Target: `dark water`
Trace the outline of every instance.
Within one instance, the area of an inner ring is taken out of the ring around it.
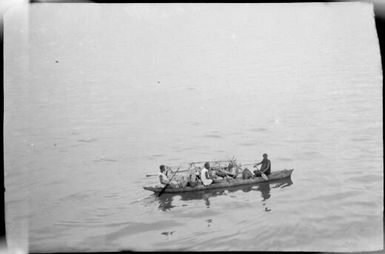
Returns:
[[[141,7],[134,5],[124,8],[78,5],[74,9],[71,5],[34,7],[30,13],[29,48],[13,42],[26,31],[6,26],[6,46],[17,49],[5,52],[6,61],[4,135],[7,232],[10,246],[20,246],[33,252],[62,251],[170,250],[274,250],[347,251],[376,250],[383,247],[383,176],[381,72],[380,57],[371,4],[310,4],[305,11],[298,6],[279,5],[280,15],[273,14],[271,5],[237,7],[224,5],[213,9],[207,6]],[[244,163],[258,161],[265,152],[269,154],[273,170],[295,168],[291,179],[241,188],[180,195],[165,194],[159,198],[141,187],[157,183],[155,178],[144,175],[156,172],[160,164],[177,165],[183,162],[235,158]],[[28,73],[22,71],[26,53],[31,64]]]

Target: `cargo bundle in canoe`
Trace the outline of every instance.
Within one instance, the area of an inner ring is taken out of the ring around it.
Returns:
[[[207,190],[213,189],[226,188],[237,186],[255,184],[262,182],[267,182],[281,179],[285,178],[290,177],[294,169],[285,169],[283,170],[273,172],[268,176],[268,180],[266,180],[261,177],[257,177],[249,179],[243,179],[239,178],[233,179],[224,179],[219,182],[215,182],[207,186],[200,184],[194,187],[176,188],[167,187],[163,193],[176,193],[187,192]],[[161,185],[156,185],[154,186],[148,186],[142,187],[146,190],[152,191],[158,193],[165,187]]]

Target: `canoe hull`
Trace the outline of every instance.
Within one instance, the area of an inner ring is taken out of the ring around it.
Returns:
[[[267,182],[275,180],[283,179],[291,176],[294,169],[289,170],[285,169],[284,170],[272,172],[268,177],[270,179],[266,180],[261,177],[256,177],[252,179],[240,179],[242,178],[224,180],[220,182],[215,182],[208,186],[205,186],[200,184],[196,187],[174,188],[168,187],[163,193],[179,193],[186,192],[201,191],[213,189],[226,188],[237,186],[255,184],[263,182]],[[152,191],[158,194],[162,190],[164,186],[157,185],[155,186],[148,186],[142,187],[146,190]]]

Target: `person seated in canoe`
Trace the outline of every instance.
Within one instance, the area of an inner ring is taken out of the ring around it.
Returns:
[[[255,175],[255,176],[260,177],[263,175],[260,173],[263,173],[268,176],[271,172],[271,163],[269,159],[268,160],[268,156],[265,152],[265,154],[263,154],[263,160],[260,162],[255,164],[254,167],[258,167],[256,166],[261,165],[261,167],[259,171],[258,169],[253,171]]]
[[[225,177],[220,174],[218,169],[211,166],[209,162],[206,162],[204,165],[204,169],[205,167],[208,171],[208,174],[211,179],[215,182],[218,178],[219,177]]]
[[[173,176],[175,172],[168,166],[167,165],[163,165],[165,169],[165,172],[164,172],[167,177],[169,178]]]
[[[233,162],[230,162],[226,169],[225,170],[225,174],[226,172],[227,176],[234,178],[236,178],[239,172],[238,167],[235,166]]]
[[[200,168],[190,168],[188,171],[188,181],[187,186],[194,187],[198,185],[199,181]]]
[[[160,165],[160,172],[158,174],[160,183],[164,185],[169,184],[170,187],[174,188],[178,188],[179,186],[177,182],[176,181],[172,181],[170,182],[169,178],[166,174],[166,166],[164,165]]]
[[[220,177],[224,178],[228,177],[235,178],[238,172],[235,171],[237,171],[232,162],[230,162],[229,165],[223,168],[219,168],[216,172],[216,175]]]
[[[204,164],[204,168],[201,171],[200,176],[201,182],[202,180],[203,185],[207,186],[213,183],[213,179],[214,179],[212,175],[210,175],[210,172],[211,170],[209,162],[207,162]]]

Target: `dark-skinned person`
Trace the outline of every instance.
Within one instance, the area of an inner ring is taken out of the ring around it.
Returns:
[[[202,180],[203,185],[207,186],[213,183],[214,177],[211,175],[210,174],[211,168],[209,162],[207,162],[204,164],[204,168],[201,170],[200,177],[201,182]]]
[[[255,176],[260,177],[262,176],[262,173],[266,175],[266,176],[270,175],[271,171],[271,163],[269,159],[268,160],[268,156],[265,152],[263,155],[263,160],[260,162],[255,164],[254,167],[258,167],[256,166],[261,165],[261,167],[259,171],[258,169],[253,171],[255,175]]]
[[[175,181],[170,181],[169,177],[166,174],[166,166],[164,165],[160,165],[160,170],[158,174],[159,179],[160,183],[164,185],[169,184],[170,187],[174,188],[178,188],[179,186],[177,182]]]

